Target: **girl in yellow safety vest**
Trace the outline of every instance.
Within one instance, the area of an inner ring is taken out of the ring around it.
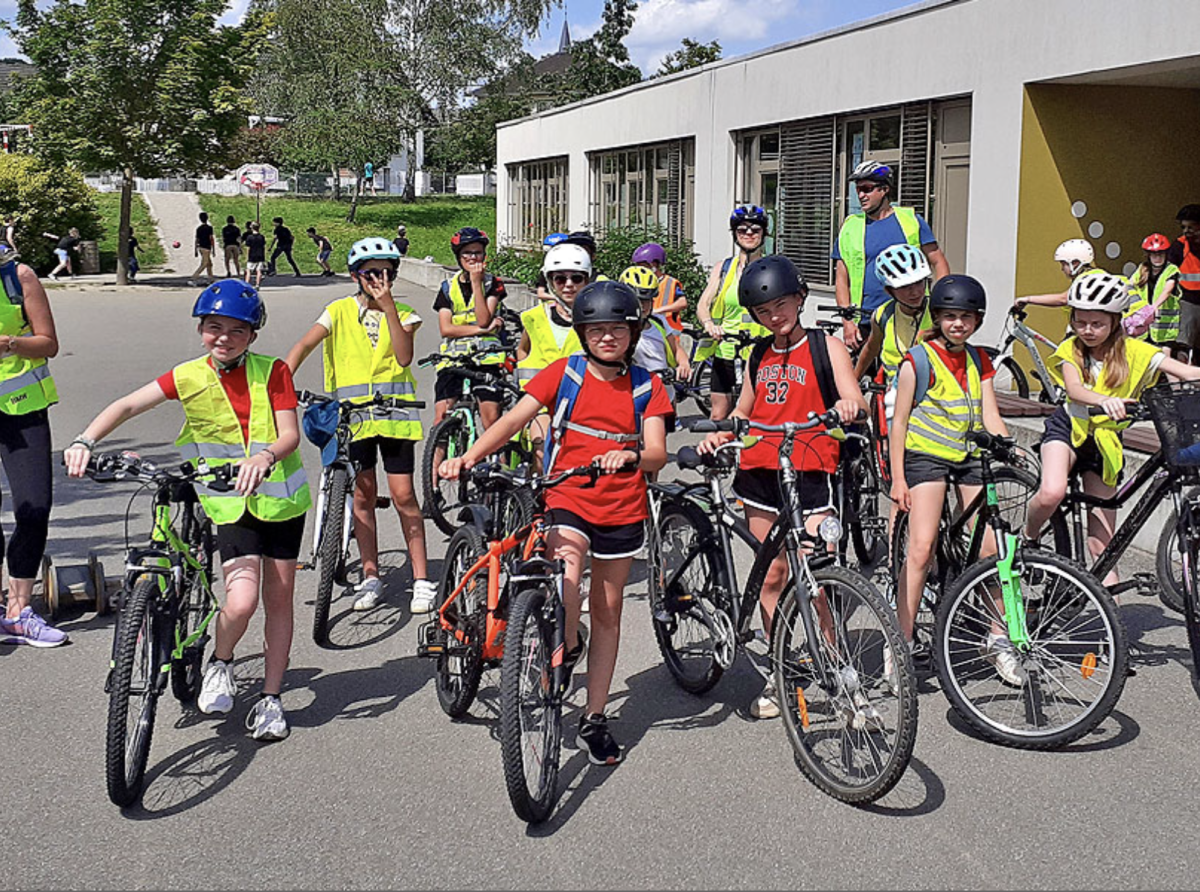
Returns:
[[[414,336],[422,321],[411,307],[392,297],[392,286],[401,256],[393,243],[383,238],[367,238],[354,243],[346,263],[359,292],[329,304],[316,322],[288,354],[287,362],[293,374],[318,345],[323,344],[325,388],[340,401],[367,402],[377,393],[401,399],[416,400],[416,383],[410,368],[414,354]],[[376,607],[383,595],[378,569],[378,543],[375,507],[378,490],[376,462],[381,455],[390,495],[401,522],[414,580],[410,606],[412,614],[431,611],[438,589],[427,577],[425,525],[414,487],[415,443],[422,439],[422,426],[416,409],[374,415],[354,428],[349,457],[362,469],[356,476],[353,505],[355,537],[360,551],[363,577],[353,609],[363,611]]]
[[[1142,241],[1145,259],[1130,279],[1129,290],[1132,301],[1126,313],[1125,327],[1127,334],[1140,336],[1159,347],[1170,350],[1176,359],[1186,361],[1186,347],[1180,341],[1180,269],[1166,260],[1171,241],[1159,233],[1152,233]]]
[[[1169,358],[1153,344],[1126,336],[1121,317],[1131,300],[1123,277],[1105,274],[1077,279],[1070,288],[1068,300],[1073,336],[1066,339],[1051,358],[1051,371],[1066,390],[1067,404],[1048,417],[1041,443],[1042,481],[1028,511],[1025,535],[1033,540],[1064,498],[1070,473],[1082,473],[1085,493],[1104,499],[1113,495],[1125,460],[1119,431],[1128,426],[1125,401],[1133,401],[1163,373],[1188,380],[1200,380],[1200,369]],[[1110,542],[1115,526],[1115,510],[1093,508],[1089,517],[1088,545],[1092,556],[1098,556]],[[1089,417],[1089,407],[1100,406],[1106,414]],[[1108,586],[1118,581],[1115,569],[1103,582]]]
[[[965,275],[952,275],[941,278],[932,288],[929,301],[935,336],[914,346],[905,357],[898,374],[896,404],[889,437],[891,447],[892,495],[898,510],[909,513],[909,541],[907,554],[898,574],[897,615],[907,644],[913,648],[914,622],[931,562],[948,485],[955,484],[960,504],[968,504],[982,489],[982,467],[968,433],[980,430],[1007,437],[1008,431],[1000,415],[992,383],[994,371],[986,354],[967,343],[981,323],[986,307],[986,291],[976,279]],[[1019,685],[1021,668],[1004,629],[997,621],[986,636],[985,653],[1005,682]],[[993,535],[986,534],[980,553],[985,557],[997,551]],[[929,377],[918,385],[918,370]]]
[[[298,448],[300,436],[296,411],[297,399],[290,369],[282,360],[248,352],[267,316],[257,290],[238,279],[228,279],[212,284],[196,300],[192,315],[200,319],[198,330],[208,355],[184,363],[105,408],[63,454],[69,476],[82,477],[95,444],[126,421],[172,399],[181,401],[186,419],[176,444],[188,460],[205,461],[210,468],[234,463],[238,469],[233,489],[225,493],[196,484],[202,507],[215,525],[224,578],[225,600],[217,619],[213,654],[205,672],[197,704],[203,714],[222,714],[231,711],[236,694],[233,666],[234,650],[244,634],[261,597],[265,608],[263,689],[246,722],[256,740],[280,740],[290,733],[279,698],[292,640],[294,581],[310,494]]]

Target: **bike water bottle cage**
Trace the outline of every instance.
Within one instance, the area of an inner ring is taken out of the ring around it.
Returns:
[[[927,348],[911,350],[908,354],[911,358],[916,376],[916,380],[913,405],[918,405],[923,401],[929,388],[931,372],[931,366]],[[982,377],[982,367],[980,355],[977,348],[969,343],[964,346],[968,356],[975,369]]]
[[[653,375],[639,366],[630,366],[629,373],[631,378],[634,414],[637,433],[624,434],[600,430],[575,423],[570,420],[582,387],[588,359],[583,353],[576,353],[569,358],[555,398],[555,408],[551,424],[547,432],[545,450],[544,474],[549,475],[552,471],[555,458],[562,436],[569,430],[617,443],[637,443],[640,439],[643,418],[652,394]]]

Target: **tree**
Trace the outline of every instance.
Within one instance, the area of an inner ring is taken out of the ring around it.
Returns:
[[[664,57],[655,76],[659,77],[702,66],[720,59],[723,52],[717,39],[707,43],[700,43],[686,37],[682,39],[680,48]]]
[[[637,4],[631,0],[605,0],[602,26],[592,37],[574,43],[571,48],[572,58],[571,65],[564,75],[563,104],[580,100],[612,91],[640,82],[642,78],[640,69],[632,64],[624,41],[632,27]]]
[[[57,0],[41,11],[33,0],[20,0],[12,37],[38,70],[18,83],[16,99],[22,121],[33,125],[32,150],[56,164],[120,173],[122,185],[117,284],[126,284],[131,201],[135,176],[194,175],[222,170],[223,145],[246,123],[247,107],[242,91],[251,74],[266,35],[267,20],[251,12],[239,26],[220,26],[216,23],[225,10],[225,0]]]

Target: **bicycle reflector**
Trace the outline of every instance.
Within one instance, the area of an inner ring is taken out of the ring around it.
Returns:
[[[1095,671],[1097,666],[1097,658],[1095,653],[1090,652],[1086,654],[1081,662],[1081,675],[1085,680],[1091,678]]]

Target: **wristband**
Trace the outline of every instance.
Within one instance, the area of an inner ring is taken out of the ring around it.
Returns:
[[[81,434],[70,442],[69,447],[77,444],[83,446],[90,451],[94,451],[96,443],[96,439],[89,438]]]
[[[278,463],[278,459],[272,449],[268,447],[264,447],[261,451],[266,453],[271,456],[272,463],[272,467]]]

